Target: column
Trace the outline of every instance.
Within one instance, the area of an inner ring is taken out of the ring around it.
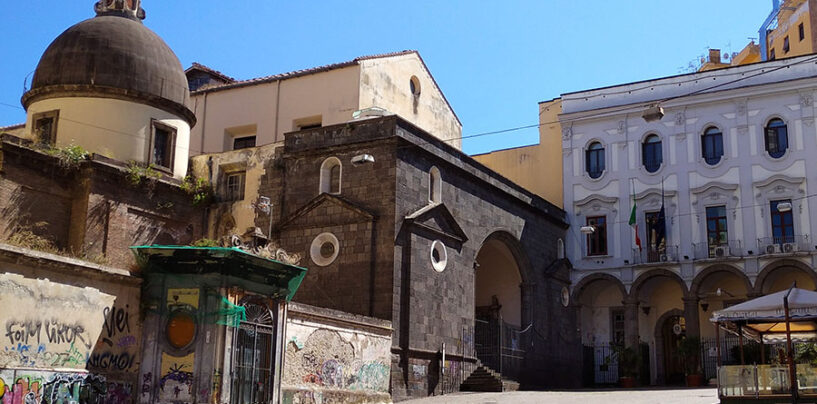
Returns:
[[[637,347],[639,342],[638,312],[638,300],[629,298],[624,301],[625,313],[625,344],[629,347]]]
[[[700,337],[700,328],[698,307],[700,299],[696,296],[683,298],[684,306],[684,315],[686,323],[686,336],[691,337]]]

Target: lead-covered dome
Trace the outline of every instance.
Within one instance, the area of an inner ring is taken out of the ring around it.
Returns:
[[[187,106],[189,99],[188,82],[179,59],[163,40],[139,21],[145,15],[136,1],[107,0],[96,3],[97,16],[72,26],[53,41],[42,56],[33,77],[31,88],[21,99],[25,108],[35,101],[51,98],[84,96],[123,99],[147,104],[183,117],[192,127],[195,123],[195,116]]]

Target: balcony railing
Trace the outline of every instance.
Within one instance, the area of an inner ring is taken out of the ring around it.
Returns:
[[[758,254],[790,254],[798,252],[806,252],[811,250],[810,246],[809,235],[795,235],[791,236],[769,237],[758,239]]]
[[[707,242],[697,243],[693,244],[693,255],[695,259],[716,259],[732,257],[739,257],[743,255],[743,250],[741,240],[728,240],[728,243],[712,244]]]
[[[635,248],[633,250],[633,264],[637,265],[641,264],[660,263],[672,263],[678,261],[678,246],[668,246],[657,249],[649,247],[641,249]]]

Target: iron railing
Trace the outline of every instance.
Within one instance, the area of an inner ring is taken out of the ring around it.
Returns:
[[[667,263],[678,262],[678,246],[674,245],[667,246],[657,249],[651,246],[647,246],[641,249],[635,248],[633,250],[633,264],[637,265],[641,264],[660,263]]]
[[[798,252],[810,251],[811,249],[810,243],[808,235],[793,235],[789,236],[784,236],[760,238],[758,240],[758,244],[759,254],[790,254]]]
[[[474,350],[478,359],[486,366],[498,373],[504,378],[518,381],[524,364],[525,352],[523,344],[523,331],[518,327],[504,322],[501,318],[486,320],[475,319],[474,342]]]
[[[713,243],[705,242],[693,244],[693,255],[695,259],[716,259],[732,257],[739,257],[743,255],[743,249],[741,240],[729,240],[725,243]]]

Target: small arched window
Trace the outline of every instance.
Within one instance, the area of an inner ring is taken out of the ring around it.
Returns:
[[[320,193],[339,194],[341,193],[341,186],[342,168],[340,160],[335,157],[329,157],[322,164],[320,172]]]
[[[770,120],[765,129],[765,147],[770,156],[774,158],[779,158],[784,155],[788,147],[787,125],[780,118],[775,118]]]
[[[603,173],[605,169],[605,163],[604,148],[600,142],[592,142],[586,151],[586,171],[591,178],[599,178]]]
[[[702,156],[707,164],[712,165],[719,163],[724,153],[722,135],[721,131],[717,127],[711,126],[706,129],[701,139],[702,145]]]
[[[662,142],[658,135],[652,134],[647,137],[642,145],[642,162],[646,170],[650,173],[656,172],[661,166],[663,162],[662,149]]]
[[[429,172],[429,202],[434,203],[441,203],[441,178],[439,169],[436,167],[432,167]]]

